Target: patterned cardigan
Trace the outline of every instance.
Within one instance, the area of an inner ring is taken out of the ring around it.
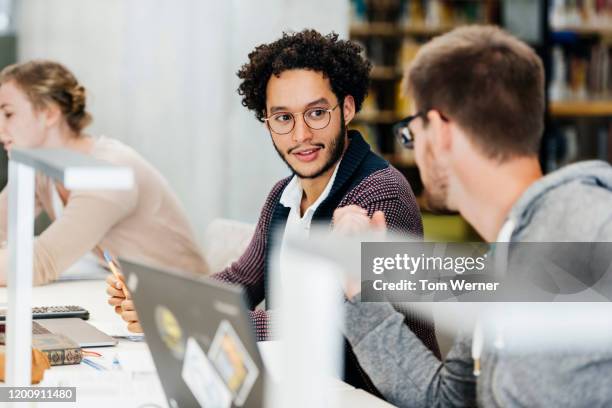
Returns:
[[[384,212],[388,228],[392,231],[422,237],[421,216],[410,185],[400,172],[370,150],[369,146],[357,131],[351,130],[349,134],[350,143],[343,157],[330,193],[317,209],[313,217],[313,222],[326,222],[331,224],[333,213],[336,208],[354,204],[366,209],[370,217],[377,209]],[[266,297],[269,259],[273,237],[282,236],[273,232],[283,230],[290,210],[279,203],[281,194],[292,177],[288,177],[278,182],[272,189],[263,207],[253,238],[244,253],[239,259],[224,270],[212,277],[230,283],[242,285],[248,295],[252,309]],[[402,307],[401,311],[406,317],[406,323],[410,328],[435,355],[439,356],[438,346],[435,336],[432,320],[428,321],[418,317]],[[266,340],[270,334],[270,325],[268,312],[263,310],[252,310],[251,317],[258,340]]]

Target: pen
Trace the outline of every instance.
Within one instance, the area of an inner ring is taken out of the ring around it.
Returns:
[[[82,361],[84,363],[99,371],[103,371],[107,369],[103,366],[99,364],[94,362],[91,360],[87,358],[83,358]]]
[[[110,270],[113,274],[116,279],[120,282],[122,282],[122,292],[127,300],[128,296],[124,283],[121,281],[119,273],[111,256],[108,250],[104,250],[103,253],[104,258],[107,263]]]
[[[123,339],[134,342],[142,342],[146,341],[144,335],[140,334],[136,334],[132,335],[116,335],[110,336],[117,339]]]

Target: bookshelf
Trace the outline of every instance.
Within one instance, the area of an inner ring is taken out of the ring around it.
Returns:
[[[597,117],[612,117],[612,96],[610,99],[598,100],[569,100],[551,101],[549,105],[549,112],[553,118],[565,118],[580,117],[584,118]]]
[[[459,26],[459,24],[447,24],[443,25],[439,24],[432,26],[422,23],[400,25],[386,22],[375,22],[371,23],[352,23],[349,29],[349,35],[353,38],[372,36],[390,37],[403,36],[433,36],[441,34],[454,28]]]
[[[349,30],[349,34],[351,38],[374,36],[386,36],[391,37],[396,36],[400,34],[400,29],[396,24],[388,22],[360,22],[358,23],[351,23]]]
[[[362,110],[353,123],[353,127],[361,131],[372,147],[403,173],[412,185],[419,202],[422,187],[413,154],[404,150],[392,139],[392,125],[409,114],[411,109],[410,102],[403,98],[400,86],[403,72],[422,44],[433,37],[465,24],[480,23],[500,25],[531,44],[542,58],[547,69],[548,93],[547,126],[542,145],[541,157],[544,170],[548,172],[573,161],[597,158],[610,161],[612,157],[612,5],[601,2],[578,2],[570,0],[528,0],[519,2],[510,0],[351,0],[350,38],[362,44],[374,65],[371,76],[371,88]],[[434,216],[424,211],[426,237],[429,225],[438,237],[448,237],[447,227],[456,230],[451,235],[456,238],[474,239],[474,232],[465,228],[458,216]],[[525,34],[525,27],[539,26],[534,39]]]
[[[370,77],[374,80],[396,80],[401,79],[403,74],[403,70],[398,66],[373,66]]]
[[[559,26],[553,27],[553,33],[573,33],[582,36],[599,36],[607,38],[612,38],[612,21],[605,24],[598,25],[588,24],[583,26],[577,25],[573,25]]]
[[[564,0],[555,0],[550,3],[549,13],[550,35],[549,54],[550,60],[548,97],[550,117],[547,128],[547,140],[544,164],[545,171],[551,171],[561,166],[578,160],[591,159],[612,160],[612,4],[608,2],[580,2]]]

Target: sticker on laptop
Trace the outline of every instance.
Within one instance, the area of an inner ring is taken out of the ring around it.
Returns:
[[[132,293],[136,292],[139,283],[137,275],[133,273],[128,276],[126,284],[128,288]]]
[[[232,326],[227,320],[223,320],[219,325],[208,353],[208,357],[227,386],[234,397],[234,405],[239,406],[244,404],[259,374],[259,370]]]
[[[188,337],[181,375],[185,383],[201,407],[210,408],[227,408],[231,407],[232,395],[224,382],[220,377],[202,349],[198,343],[193,337]]]
[[[155,309],[155,321],[158,332],[162,341],[168,348],[176,359],[182,359],[185,351],[184,346],[183,332],[174,314],[166,307],[158,304]]]

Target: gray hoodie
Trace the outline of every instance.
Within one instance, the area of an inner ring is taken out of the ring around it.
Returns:
[[[473,376],[472,343],[471,333],[460,333],[444,361],[440,362],[403,323],[403,318],[389,303],[361,303],[358,298],[345,302],[346,324],[344,330],[361,364],[379,390],[388,401],[401,407],[473,406],[492,407],[522,406],[527,407],[587,407],[612,406],[612,347],[602,351],[577,352],[572,349],[547,353],[535,351],[521,354],[510,354],[485,341],[481,359],[482,370],[479,377]],[[508,217],[514,226],[509,239],[513,242],[612,242],[612,166],[602,161],[588,161],[567,166],[542,178],[528,188],[512,208]]]

